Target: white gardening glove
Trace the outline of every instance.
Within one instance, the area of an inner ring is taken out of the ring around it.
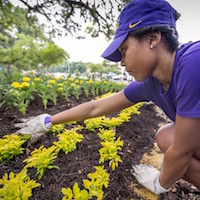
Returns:
[[[27,121],[28,120],[24,120],[24,123],[22,123],[15,125],[16,127],[20,128],[19,130],[14,133],[17,134],[29,134],[31,135],[30,139],[29,144],[33,144],[33,143],[37,142],[40,137],[50,131],[51,127],[53,126],[50,120],[51,116],[48,114],[42,114],[35,117],[33,118]]]
[[[160,174],[159,170],[150,165],[138,164],[140,165],[132,165],[132,169],[131,172],[135,177],[140,184],[152,192],[152,193],[159,194],[166,192],[167,192],[171,189],[166,189],[161,186],[159,182],[159,174]]]

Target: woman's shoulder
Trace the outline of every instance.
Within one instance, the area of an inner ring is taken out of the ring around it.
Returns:
[[[179,54],[184,55],[188,55],[196,51],[199,51],[200,54],[200,41],[195,41],[197,42],[189,42],[181,45],[179,49],[178,50]]]

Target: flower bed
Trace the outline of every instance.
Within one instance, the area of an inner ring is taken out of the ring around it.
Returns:
[[[70,188],[73,194],[79,192],[79,187],[81,191],[85,189],[89,190],[92,179],[92,173],[96,173],[96,166],[103,166],[109,175],[109,183],[106,182],[103,189],[103,199],[111,200],[118,199],[142,199],[135,188],[140,186],[135,186],[135,180],[130,171],[132,164],[138,164],[145,152],[149,152],[153,148],[155,132],[158,128],[158,123],[165,123],[164,119],[157,116],[153,104],[149,105],[145,105],[140,109],[141,115],[132,115],[129,122],[125,122],[116,127],[116,132],[115,137],[123,141],[123,146],[119,149],[118,154],[122,162],[118,162],[118,167],[108,161],[102,162],[99,151],[102,147],[101,141],[107,134],[111,139],[113,135],[112,133],[98,135],[101,133],[97,127],[89,131],[86,127],[86,123],[82,122],[70,125],[65,125],[66,128],[73,128],[79,125],[84,127],[80,132],[83,137],[77,144],[73,152],[66,153],[60,150],[53,163],[52,169],[48,169],[38,178],[37,169],[29,166],[27,172],[28,180],[33,180],[37,182],[32,187],[32,196],[28,199],[39,199],[43,200],[50,199],[62,199],[66,194],[70,194]],[[44,113],[54,114],[94,98],[92,94],[87,95],[83,91],[78,98],[74,95],[68,97],[68,101],[59,95],[56,99],[56,106],[52,99],[47,102],[47,107],[45,110],[41,97],[36,93],[27,106],[26,117],[35,116]],[[40,139],[37,143],[28,148],[23,143],[22,147],[25,149],[23,154],[17,155],[5,164],[0,163],[0,179],[7,173],[13,172],[11,178],[16,176],[27,164],[24,160],[28,158],[35,149],[39,149],[43,146],[48,149],[58,140],[57,134],[47,134]],[[0,125],[1,127],[0,138],[15,131],[14,123],[20,122],[23,115],[16,106],[6,110],[7,107],[5,103],[0,109],[1,116]],[[172,192],[160,196],[165,199],[198,199],[200,194],[194,189],[192,189],[190,185],[186,183],[178,183]],[[115,119],[118,113],[107,117]],[[113,120],[113,125],[117,120]],[[104,148],[103,152],[107,151]]]

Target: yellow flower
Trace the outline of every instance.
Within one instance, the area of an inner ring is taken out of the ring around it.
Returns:
[[[30,78],[28,77],[23,77],[23,81],[25,82],[29,82],[30,80]]]
[[[93,80],[89,80],[90,85],[91,84],[94,84],[94,81]]]
[[[64,76],[60,76],[60,79],[64,79]]]
[[[31,85],[27,82],[22,82],[21,85],[22,88],[26,88],[30,86]]]
[[[50,84],[54,85],[56,82],[56,80],[49,80],[49,84]]]
[[[71,77],[67,80],[72,81],[73,81],[73,77],[72,79]]]
[[[63,92],[63,88],[61,87],[60,87],[57,89],[59,93],[62,93]]]
[[[98,85],[98,82],[96,80],[95,84]]]
[[[77,78],[75,81],[76,84],[80,82],[79,81]]]
[[[22,87],[21,86],[19,82],[13,82],[12,84],[12,88],[13,87],[17,89]]]
[[[73,83],[71,83],[70,86],[73,87],[76,85]]]
[[[35,79],[34,77],[34,81],[40,81],[40,78],[36,77]]]
[[[62,87],[64,85],[62,83],[58,83],[58,87]]]

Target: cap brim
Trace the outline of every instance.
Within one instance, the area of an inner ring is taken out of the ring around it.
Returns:
[[[104,58],[109,60],[112,61],[116,62],[121,61],[121,54],[118,49],[119,47],[125,39],[127,37],[128,33],[124,33],[126,34],[121,35],[116,38],[114,38],[114,40],[112,42],[103,53],[101,56]]]

